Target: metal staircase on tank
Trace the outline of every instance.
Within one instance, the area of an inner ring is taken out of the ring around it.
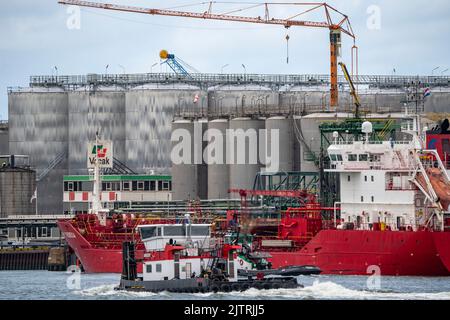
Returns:
[[[65,151],[57,155],[54,160],[52,160],[46,168],[36,177],[36,181],[38,182],[42,180],[57,166],[67,157],[67,152]]]
[[[104,169],[103,174],[108,175],[133,175],[137,174],[136,172],[131,169],[118,159],[114,157],[113,158],[113,168],[108,168]]]

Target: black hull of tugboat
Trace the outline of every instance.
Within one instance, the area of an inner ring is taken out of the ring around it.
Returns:
[[[166,291],[170,292],[185,293],[227,292],[236,291],[245,291],[252,288],[261,290],[278,289],[290,289],[301,288],[304,286],[297,282],[297,278],[282,278],[255,280],[240,280],[236,282],[222,281],[216,281],[205,278],[195,278],[191,279],[180,279],[156,281],[130,280],[121,280],[119,287],[115,290],[120,290],[140,292],[161,292]]]

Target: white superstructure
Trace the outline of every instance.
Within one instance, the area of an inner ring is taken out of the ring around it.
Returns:
[[[334,135],[334,142],[328,149],[331,165],[327,172],[335,172],[340,174],[340,190],[341,200],[339,204],[341,208],[341,228],[346,225],[358,230],[375,230],[379,229],[402,230],[417,230],[419,225],[423,225],[425,217],[425,197],[412,181],[417,164],[415,150],[420,149],[420,144],[414,135],[411,141],[370,141],[373,126],[368,122],[364,122],[362,132],[366,134],[364,141],[342,141],[338,139],[338,134]]]

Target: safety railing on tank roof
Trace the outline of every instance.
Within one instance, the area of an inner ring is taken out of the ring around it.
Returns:
[[[188,76],[180,75],[173,73],[146,73],[144,74],[104,74],[70,75],[53,76],[39,75],[30,77],[30,86],[82,86],[94,84],[99,85],[121,84],[126,85],[132,85],[150,83],[180,82],[191,83],[228,84],[237,84],[250,83],[283,85],[330,84],[330,75],[287,75],[265,74],[211,74],[205,73],[191,74]],[[450,86],[450,76],[410,76],[362,75],[352,77],[355,84],[378,85],[390,87],[401,86],[406,86],[419,83],[422,85],[439,86]],[[342,84],[346,84],[346,80],[344,76],[339,76],[338,81]]]
[[[348,113],[348,118],[353,117],[354,107],[353,105],[343,105],[331,109],[329,105],[315,105],[298,103],[294,105],[269,105],[237,106],[238,107],[226,106],[216,107],[213,105],[208,108],[178,107],[175,108],[175,117],[192,118],[197,118],[201,116],[233,118],[233,117],[252,116],[293,115],[297,115],[317,113],[329,113],[331,117],[337,113]],[[401,106],[395,107],[390,107],[385,110],[381,110],[380,106],[376,105],[366,105],[366,113],[375,112],[390,112],[401,111]]]

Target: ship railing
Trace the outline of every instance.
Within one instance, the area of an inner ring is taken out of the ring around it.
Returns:
[[[403,183],[400,185],[393,185],[393,183],[389,182],[387,182],[385,187],[385,191],[411,191],[418,190],[418,188],[410,183]]]

